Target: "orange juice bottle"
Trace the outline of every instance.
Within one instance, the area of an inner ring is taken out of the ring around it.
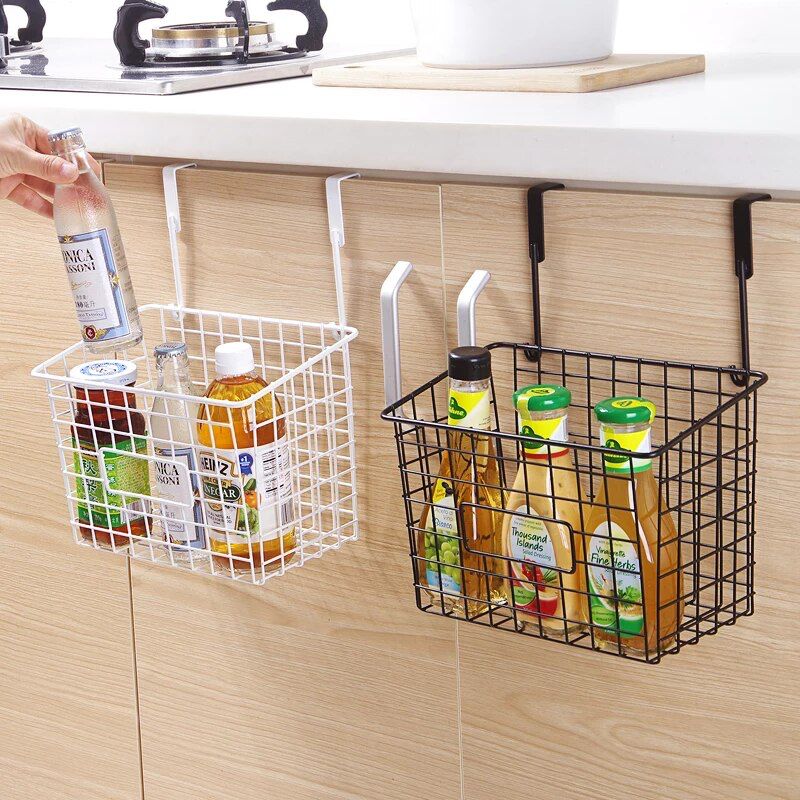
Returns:
[[[521,435],[528,437],[523,442],[523,459],[506,506],[513,513],[505,517],[502,534],[503,555],[513,559],[507,567],[510,580],[506,581],[506,595],[509,605],[516,609],[519,622],[553,638],[564,638],[581,629],[586,621],[586,600],[584,582],[583,514],[589,514],[569,447],[564,444],[568,440],[567,419],[572,394],[565,387],[556,385],[540,385],[522,388],[513,395],[514,404],[520,418]]]
[[[252,404],[240,409],[200,403],[197,428],[199,465],[210,547],[221,566],[244,572],[278,569],[293,558],[296,545],[295,524],[285,417],[279,400],[270,393],[265,393]],[[215,350],[216,376],[204,396],[212,400],[242,401],[262,392],[268,385],[256,372],[252,347],[248,343],[234,342],[221,345]]]

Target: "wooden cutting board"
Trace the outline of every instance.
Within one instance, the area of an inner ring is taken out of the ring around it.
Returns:
[[[313,83],[320,86],[374,88],[525,92],[564,92],[579,93],[603,90],[705,72],[705,55],[640,55],[618,54],[601,61],[574,65],[522,69],[478,70],[443,69],[427,67],[419,63],[414,56],[404,56],[346,65],[327,66],[313,70]]]

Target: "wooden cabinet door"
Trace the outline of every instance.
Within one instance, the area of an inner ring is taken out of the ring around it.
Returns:
[[[784,800],[797,795],[800,700],[796,688],[800,625],[793,601],[798,591],[796,517],[800,433],[796,423],[800,287],[795,268],[800,258],[800,204],[776,203],[754,207],[756,274],[750,282],[753,365],[772,376],[759,399],[758,551],[756,614],[653,667],[466,625],[459,628],[459,652],[465,800],[540,794],[571,800],[616,800],[622,796],[664,800]],[[544,344],[553,346],[724,365],[740,361],[737,292],[734,274],[730,200],[585,192],[556,192],[546,196],[547,259],[541,267]],[[494,277],[479,307],[478,326],[481,341],[531,341],[531,309],[525,191],[518,188],[447,186],[443,189],[444,243],[451,342],[456,294],[474,268],[487,267]]]
[[[0,203],[0,360],[3,386],[0,401],[0,430],[4,439],[0,455],[3,490],[0,494],[0,796],[8,800],[140,800],[141,790],[128,564],[123,559],[81,548],[73,543],[45,386],[29,377],[31,368],[78,339],[79,331],[52,223],[22,212],[10,203]]]
[[[444,361],[444,333],[439,186],[353,181],[343,187],[348,245],[344,255],[349,320],[362,334],[351,348],[356,401],[359,498],[362,539],[258,589],[134,563],[133,588],[145,795],[148,800],[252,800],[284,796],[300,800],[415,800],[429,793],[452,800],[460,794],[455,626],[447,620],[425,619],[415,611],[406,531],[390,429],[377,416],[383,404],[378,313],[379,286],[397,259],[413,260],[418,268],[403,294],[403,324],[412,341],[405,351],[408,383],[421,379]],[[206,170],[185,170],[179,174],[183,230],[180,238],[190,306],[321,321],[333,321],[336,312],[323,178]],[[134,276],[154,266],[164,275],[170,274],[160,173],[155,167],[110,166],[109,179],[123,230],[141,243],[129,253]]]

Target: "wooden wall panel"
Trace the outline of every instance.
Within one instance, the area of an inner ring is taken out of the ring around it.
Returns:
[[[792,601],[798,590],[794,528],[796,488],[800,474],[794,454],[800,445],[793,378],[800,367],[796,346],[800,325],[796,312],[800,291],[794,268],[800,258],[800,207],[792,203],[755,207],[756,277],[751,281],[754,365],[772,374],[759,402],[760,425],[757,614],[653,668],[467,625],[459,628],[465,800],[521,795],[532,790],[570,800],[612,800],[625,795],[662,800],[783,799],[796,795],[800,779],[796,755],[800,741],[796,684],[800,629]],[[728,200],[563,191],[546,196],[547,259],[542,267],[544,344],[726,365],[738,361],[738,323]],[[479,266],[493,271],[493,281],[480,304],[478,327],[480,340],[529,340],[531,304],[524,191],[516,188],[445,186],[443,192],[444,244],[451,343],[456,295],[471,271]]]
[[[141,794],[128,567],[124,560],[76,547],[66,520],[67,509],[44,385],[30,377],[30,368],[80,337],[52,223],[25,213],[8,203],[0,203],[0,273],[4,287],[0,295],[0,359],[3,387],[0,402],[0,427],[4,440],[0,455],[3,490],[0,494],[0,794],[6,800],[140,800]]]
[[[236,800],[286,796],[296,800],[411,800],[431,791],[431,764],[436,764],[436,794],[448,799],[460,796],[455,627],[444,619],[425,622],[414,609],[406,536],[389,429],[378,419],[383,385],[379,349],[378,292],[395,259],[414,260],[418,270],[405,291],[403,323],[415,341],[405,351],[409,383],[421,378],[444,359],[440,205],[439,187],[358,181],[344,186],[348,243],[344,259],[350,320],[362,333],[352,349],[356,389],[360,494],[363,540],[261,588],[248,588],[135,564],[132,568],[146,800],[184,800],[196,797]],[[181,237],[191,304],[276,316],[331,320],[335,312],[322,178],[191,170],[179,174],[184,230]],[[169,271],[158,170],[116,165],[108,171],[123,228],[146,231],[144,246],[130,257],[135,271],[148,259],[162,259],[161,269]]]

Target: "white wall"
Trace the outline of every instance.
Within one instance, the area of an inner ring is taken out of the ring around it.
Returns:
[[[617,49],[629,52],[796,52],[800,50],[800,2],[796,0],[620,0],[621,6]],[[348,43],[352,41],[377,47],[399,47],[410,43],[412,36],[407,0],[322,0],[331,20],[330,44]],[[119,0],[43,0],[49,15],[48,30],[52,36],[111,36]],[[169,22],[196,21],[223,17],[226,0],[160,0],[170,7]],[[299,15],[284,12],[275,16],[284,29],[297,27],[293,21]],[[266,0],[249,0],[252,15],[261,17],[265,12]],[[12,7],[8,12],[13,21],[18,10]]]

